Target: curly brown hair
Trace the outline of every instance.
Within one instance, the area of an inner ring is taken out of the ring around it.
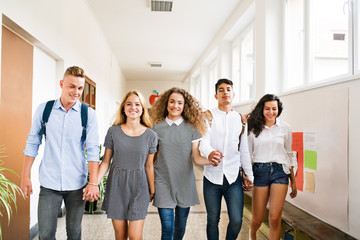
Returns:
[[[163,121],[168,115],[167,107],[169,98],[172,93],[177,93],[181,94],[184,98],[184,108],[182,114],[184,120],[192,124],[202,136],[205,134],[207,129],[206,125],[205,116],[203,112],[199,102],[189,93],[186,90],[174,87],[164,92],[156,102],[154,106],[151,108],[150,115],[154,124]]]

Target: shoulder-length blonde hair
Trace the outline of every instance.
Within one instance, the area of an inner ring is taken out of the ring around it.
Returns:
[[[127,93],[123,99],[119,108],[116,114],[114,124],[113,122],[113,126],[118,125],[125,123],[126,123],[127,119],[127,117],[124,111],[124,107],[127,99],[130,95],[135,95],[139,98],[141,106],[143,111],[141,117],[140,123],[147,127],[151,128],[152,127],[152,123],[148,113],[148,111],[145,104],[145,100],[142,94],[137,90],[132,90]]]
[[[170,95],[175,92],[181,94],[184,98],[184,108],[182,113],[182,117],[188,122],[194,125],[194,126],[201,135],[205,134],[207,129],[205,119],[205,117],[199,102],[189,93],[186,90],[175,87],[168,90],[161,95],[160,99],[157,100],[155,104],[151,109],[151,117],[154,124],[164,120],[168,115],[167,107]]]

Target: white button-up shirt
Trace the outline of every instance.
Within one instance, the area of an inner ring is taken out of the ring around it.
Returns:
[[[253,164],[254,163],[264,163],[275,162],[283,165],[283,169],[285,173],[289,174],[291,172],[289,170],[292,165],[296,168],[296,158],[294,163],[290,155],[292,151],[292,133],[290,125],[287,123],[276,118],[276,122],[273,126],[269,127],[265,126],[257,138],[253,132],[249,133],[248,139],[249,149]]]
[[[218,185],[223,185],[223,176],[225,176],[230,185],[235,182],[239,174],[239,169],[241,166],[250,180],[253,181],[253,175],[247,139],[247,125],[241,139],[240,151],[238,150],[239,138],[242,128],[242,123],[240,114],[233,110],[227,113],[217,108],[211,110],[212,115],[213,117],[211,126],[208,130],[207,134],[201,140],[199,148],[201,155],[207,158],[212,151],[218,150],[223,153],[223,158],[219,165],[215,167],[211,165],[204,166],[204,176],[211,182]]]

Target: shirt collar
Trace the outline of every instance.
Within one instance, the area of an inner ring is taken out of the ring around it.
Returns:
[[[274,125],[269,128],[269,127],[265,125],[264,127],[268,129],[269,129],[275,126],[278,127],[280,127],[281,123],[281,120],[277,118],[276,117],[276,121]]]
[[[220,113],[221,114],[228,115],[226,114],[231,113],[235,111],[232,109],[227,113],[226,112],[221,110],[217,107],[213,109],[215,110],[213,111]]]
[[[281,122],[281,120],[277,118],[276,119],[276,123],[275,124],[276,126],[280,126]]]
[[[167,116],[165,120],[166,121],[169,126],[170,126],[174,123],[178,126],[182,123],[184,119],[182,118],[184,117],[181,117],[175,121],[170,120]]]
[[[60,98],[56,100],[54,104],[54,108],[62,108],[64,111],[65,109],[62,104],[60,100]],[[80,111],[81,105],[81,104],[79,100],[72,106],[72,109],[76,111]]]

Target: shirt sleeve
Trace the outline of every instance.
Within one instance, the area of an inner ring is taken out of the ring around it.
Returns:
[[[87,162],[91,161],[100,162],[99,157],[100,151],[99,144],[98,125],[96,116],[95,112],[92,108],[88,108],[88,121],[86,131],[85,149],[87,153]]]
[[[254,145],[254,141],[255,135],[254,136],[253,132],[249,132],[251,133],[247,136],[248,142],[248,147],[251,160],[253,162]]]
[[[106,137],[105,135],[104,147],[105,147],[112,150],[114,149],[113,146],[113,141],[111,127],[110,127],[107,132]]]
[[[289,125],[287,128],[287,133],[285,137],[285,141],[284,142],[285,146],[284,146],[286,151],[289,152],[293,151],[292,150],[292,131]]]
[[[194,126],[194,130],[192,136],[192,143],[196,142],[201,140],[202,137],[200,133],[197,131],[195,127]]]
[[[149,150],[149,154],[155,153],[157,152],[158,138],[157,134],[156,132],[152,132],[154,133],[152,137]]]
[[[247,135],[247,124],[246,124],[244,133],[243,133],[241,137],[240,152],[240,156],[241,166],[245,173],[248,178],[253,182],[254,180],[250,155],[249,150]]]
[[[285,146],[284,146],[287,153],[288,162],[287,166],[290,170],[291,167],[294,167],[294,174],[296,174],[297,170],[297,156],[295,151],[292,151],[292,131],[290,126],[288,126],[287,132],[288,130],[286,137],[285,135],[285,140],[284,142]],[[290,172],[291,171],[287,172],[290,173]]]
[[[24,151],[24,155],[32,157],[36,157],[37,156],[39,147],[42,141],[42,135],[38,135],[41,128],[42,122],[42,116],[45,106],[46,103],[42,103],[44,104],[39,105],[36,110],[33,118],[31,127],[30,132],[28,135],[28,140],[27,138],[26,146]]]
[[[208,123],[207,126],[207,131],[206,133],[202,138],[199,145],[199,149],[200,153],[203,157],[208,158],[208,157],[213,150],[213,149],[210,144],[210,140],[211,128]]]

